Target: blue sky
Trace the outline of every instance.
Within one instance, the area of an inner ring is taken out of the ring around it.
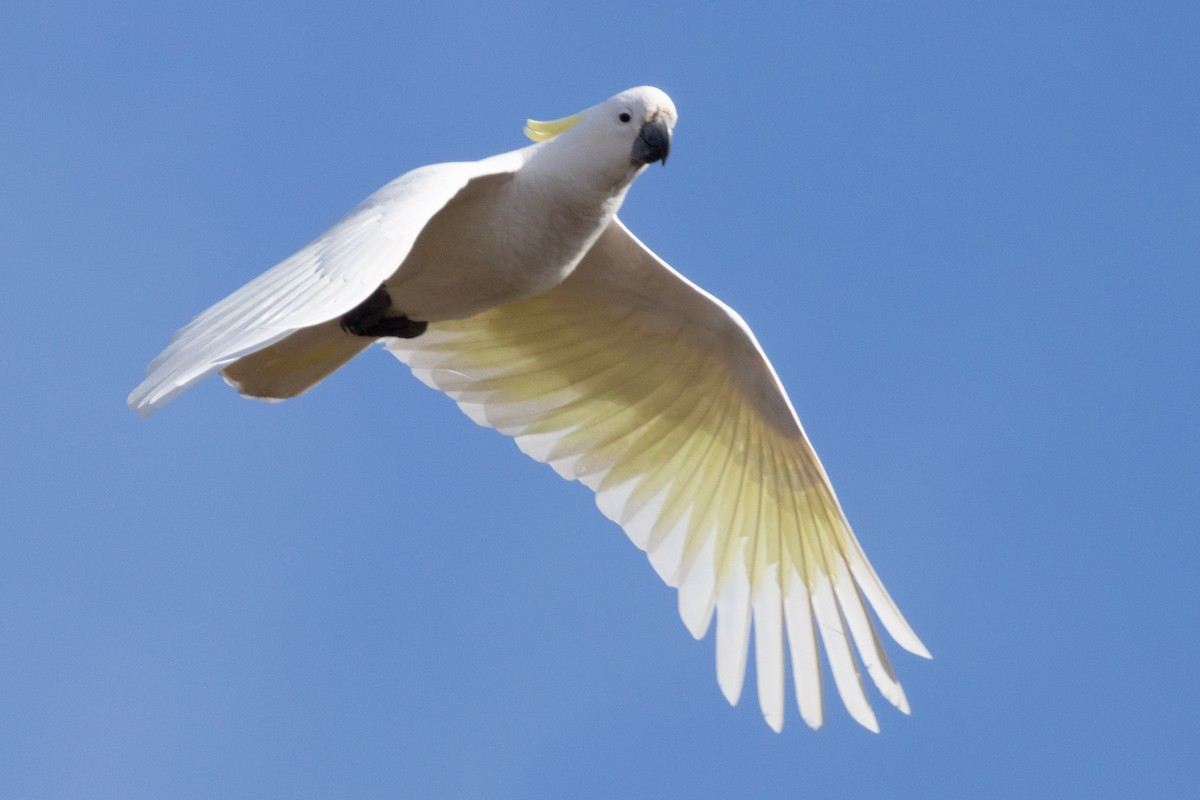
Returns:
[[[0,790],[3,798],[378,797],[1192,797],[1197,782],[1200,534],[1200,389],[1200,12],[1194,3],[747,3],[724,9],[664,3],[393,3],[17,4],[0,22],[0,210],[5,240],[0,445]],[[890,648],[914,711],[906,718],[876,700],[882,734],[859,729],[832,699],[825,730],[808,731],[792,707],[782,736],[763,724],[751,692],[731,709],[715,685],[711,639],[694,643],[677,617],[674,596],[587,493],[467,419],[383,352],[370,352],[303,399],[276,405],[247,402],[212,380],[144,422],[123,401],[174,328],[300,246],[386,180],[423,163],[476,158],[520,146],[523,119],[558,117],[645,82],[667,90],[681,112],[670,165],[639,178],[621,217],[657,253],[742,313],[774,361],[875,566],[936,659],[927,662]]]

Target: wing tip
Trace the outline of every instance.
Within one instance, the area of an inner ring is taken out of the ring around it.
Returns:
[[[132,402],[127,402],[128,407],[137,414],[140,419],[146,419],[157,409],[154,406],[142,404],[136,404]]]
[[[698,603],[693,606],[684,599],[682,589],[678,601],[680,615],[690,635],[697,641],[704,639],[710,627],[715,608],[710,595],[706,603]]]
[[[934,658],[931,653],[925,646],[914,634],[911,639],[911,641],[897,640],[902,647],[909,652],[920,657],[931,660]]]
[[[168,404],[179,394],[181,390],[171,391],[162,391],[161,383],[153,383],[148,379],[133,390],[126,398],[126,404],[128,408],[138,414],[139,418],[146,418],[160,408]]]
[[[743,680],[727,679],[718,674],[718,685],[723,695],[731,706],[737,706],[739,702],[744,682]]]
[[[800,710],[802,720],[813,730],[820,730],[824,724],[823,714],[819,713],[810,715],[803,709]]]

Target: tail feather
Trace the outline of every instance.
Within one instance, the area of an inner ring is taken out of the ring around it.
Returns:
[[[271,400],[282,400],[300,395],[327,377],[372,344],[375,340],[346,333],[340,326],[340,320],[336,319],[300,330],[270,346],[239,359],[220,371],[223,378],[243,396]]]

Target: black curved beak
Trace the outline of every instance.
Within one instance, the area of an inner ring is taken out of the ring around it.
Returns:
[[[665,165],[670,150],[671,136],[671,131],[665,120],[660,116],[652,119],[643,125],[634,144],[631,157],[634,162],[643,165],[660,161]]]

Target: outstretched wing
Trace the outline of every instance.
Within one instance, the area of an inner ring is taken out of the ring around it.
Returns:
[[[187,388],[238,359],[277,342],[297,330],[334,319],[364,301],[400,265],[427,222],[474,178],[515,171],[524,160],[523,151],[515,151],[479,161],[436,164],[409,172],[378,190],[310,244],[207,310],[175,334],[169,346],[148,366],[148,376],[128,397],[129,406],[144,416],[169,403]]]
[[[550,292],[460,321],[432,324],[421,338],[391,341],[388,348],[424,382],[449,394],[474,421],[514,437],[522,451],[595,490],[598,507],[622,527],[668,584],[677,588],[681,616],[694,637],[703,637],[716,610],[718,683],[731,704],[740,698],[753,619],[759,702],[767,722],[778,731],[783,722],[786,637],[800,713],[808,724],[818,728],[824,720],[817,638],[822,640],[838,690],[852,717],[873,731],[879,728],[862,686],[854,649],[882,694],[906,714],[909,708],[866,608],[868,602],[892,637],[913,653],[929,655],[891,600],[850,529],[829,482],[774,371],[747,326],[736,313],[668,267],[614,219],[570,278]]]

